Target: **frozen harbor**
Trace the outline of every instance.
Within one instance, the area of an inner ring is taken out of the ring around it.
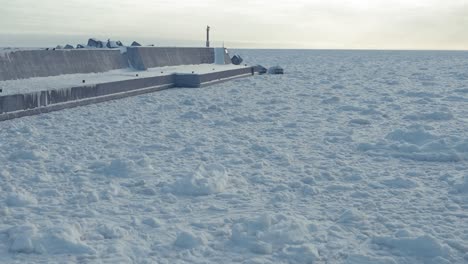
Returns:
[[[467,263],[468,256],[468,52],[315,51],[239,50],[246,62],[283,66],[287,74],[240,79],[200,89],[175,89],[0,123],[0,263],[277,263],[403,263]]]

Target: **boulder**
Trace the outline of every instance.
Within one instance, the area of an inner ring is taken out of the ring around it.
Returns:
[[[88,45],[88,47],[99,48],[104,48],[105,46],[104,42],[93,38],[90,38],[88,41],[87,47]]]
[[[243,60],[241,56],[237,54],[235,55],[231,58],[231,60],[232,64],[236,65],[240,65],[241,64]]]
[[[108,40],[106,46],[108,48],[118,48],[123,46],[122,42],[120,41],[114,41]]]
[[[267,69],[261,65],[257,65],[255,66],[254,67],[254,71],[260,73],[258,74],[263,74],[267,73]]]
[[[271,74],[283,74],[284,72],[283,68],[279,66],[272,66],[274,67],[270,67],[268,70],[268,73]]]

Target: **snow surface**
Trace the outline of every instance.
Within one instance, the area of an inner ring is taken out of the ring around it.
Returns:
[[[283,66],[285,75],[265,75],[236,80],[200,89],[172,89],[120,100],[1,122],[0,133],[0,263],[342,263],[351,264],[468,263],[468,52],[306,51],[279,51],[239,50],[247,62]]]
[[[175,73],[190,73],[194,72],[200,74],[233,69],[242,68],[246,66],[241,66],[229,64],[224,65],[214,64],[198,64],[196,65],[187,65],[171,66],[150,68],[145,71],[139,71],[128,68],[113,70],[107,72],[99,73],[72,74],[44,77],[37,77],[24,79],[0,81],[0,89],[3,89],[0,95],[8,95],[56,89],[65,89],[85,85],[90,85],[102,83],[149,77],[169,75]],[[81,82],[85,80],[84,84]]]

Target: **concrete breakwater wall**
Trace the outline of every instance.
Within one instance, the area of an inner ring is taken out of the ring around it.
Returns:
[[[43,77],[79,73],[103,72],[128,67],[126,61],[119,50],[103,50],[93,49],[82,50],[21,50],[0,54],[0,81],[20,79],[35,77]]]
[[[245,77],[254,74],[253,66],[244,68],[234,69],[204,74],[173,74],[162,76],[135,79],[84,86],[75,87],[68,89],[52,90],[36,92],[31,93],[0,96],[0,121],[64,109],[117,99],[174,87],[199,87],[239,77]]]
[[[188,48],[164,47],[157,48],[151,47],[127,47],[127,55],[130,66],[138,70],[145,70],[149,68],[168,66],[200,64],[209,64],[215,62],[215,54],[213,48],[194,48],[186,47]]]
[[[55,76],[64,74],[105,72],[111,70],[132,67],[138,70],[144,70],[155,67],[194,64],[206,64],[215,62],[215,57],[214,48],[184,48],[168,47],[127,47],[126,50],[114,49],[87,49],[65,50],[19,50],[0,54],[0,81],[20,79],[35,77]]]

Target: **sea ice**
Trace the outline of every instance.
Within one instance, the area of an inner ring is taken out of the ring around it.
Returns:
[[[211,165],[201,165],[197,168],[195,172],[191,173],[186,176],[182,178],[174,184],[173,188],[175,193],[185,195],[194,195],[194,196],[215,194],[223,191],[227,187],[228,181],[228,174],[225,168],[220,165],[213,164]]]
[[[467,132],[468,100],[466,70],[468,52],[402,51],[339,51],[239,50],[246,63],[281,64],[289,74],[272,76],[258,75],[199,89],[174,89],[50,113],[0,122],[0,263],[283,263],[392,264],[399,263],[466,264],[468,260],[468,213],[468,136]],[[128,78],[131,72],[116,72],[114,77],[96,74],[94,81]],[[34,78],[23,83],[28,88],[49,87],[46,80]]]

